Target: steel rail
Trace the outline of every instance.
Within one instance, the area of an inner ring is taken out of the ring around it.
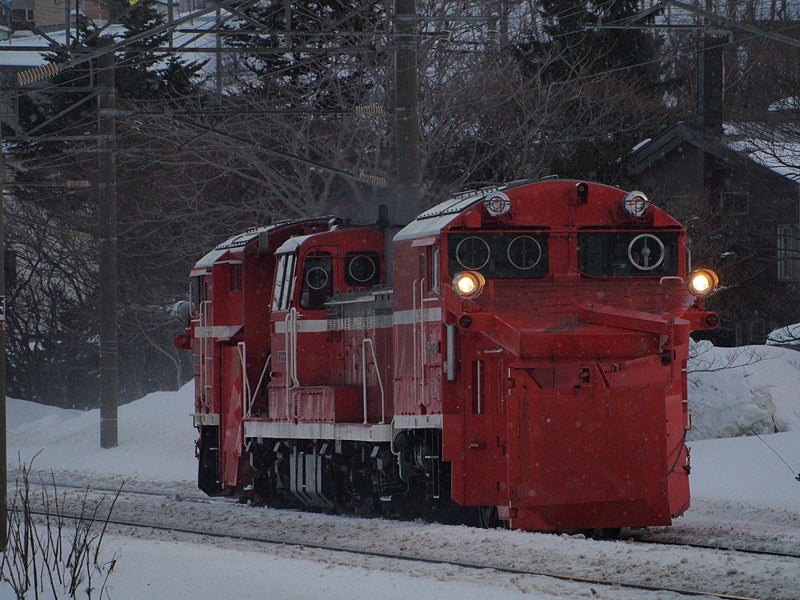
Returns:
[[[307,548],[315,550],[400,561],[410,563],[450,566],[476,571],[488,570],[506,574],[542,577],[577,583],[636,590],[657,592],[664,591],[696,597],[712,597],[724,600],[763,600],[756,597],[739,595],[686,588],[633,583],[616,580],[604,579],[547,571],[479,564],[465,561],[420,557],[382,551],[347,548],[330,545],[288,540],[264,536],[235,534],[202,530],[194,528],[144,523],[132,520],[116,519],[110,517],[102,521],[108,525],[146,529],[162,532],[179,533],[216,539],[251,542],[268,545]],[[30,510],[30,514],[45,516],[53,514],[40,510]],[[127,494],[159,495],[151,492],[138,492],[127,490]],[[66,518],[81,519],[80,515],[61,514]],[[724,548],[719,550],[734,551]],[[80,486],[69,486],[77,489]]]
[[[784,552],[769,550],[760,550],[735,546],[719,546],[711,544],[696,543],[687,541],[651,539],[645,538],[632,538],[621,538],[621,541],[651,545],[681,546],[698,549],[709,550],[730,551],[745,554],[780,557],[800,559],[800,553]]]
[[[639,537],[634,534],[627,536],[623,535],[616,541],[633,544],[652,545],[677,546],[707,550],[729,552],[759,556],[771,556],[781,558],[800,558],[800,553],[771,550],[762,550],[731,545],[717,545],[688,541]],[[83,486],[55,481],[54,485],[56,489],[69,489],[104,493],[137,495],[175,499],[177,495],[180,501],[191,501],[201,503],[209,503],[224,502],[231,499],[231,497],[210,497],[204,494],[186,495],[180,493],[139,490],[122,487]],[[268,543],[277,543],[270,539],[263,539]],[[311,547],[309,544],[297,543],[299,545]],[[381,517],[387,520],[394,520],[389,517]],[[54,483],[47,481],[48,486]],[[262,538],[254,538],[258,541]]]

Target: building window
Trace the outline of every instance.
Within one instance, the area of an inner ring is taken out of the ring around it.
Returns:
[[[777,255],[778,281],[800,281],[800,226],[784,224],[777,227]]]
[[[35,16],[34,9],[28,8],[13,9],[13,15],[15,19],[21,21],[31,23],[35,22]]]
[[[747,215],[749,212],[749,193],[745,191],[740,191],[736,192],[720,192],[721,204],[721,209],[723,213],[733,215]]]

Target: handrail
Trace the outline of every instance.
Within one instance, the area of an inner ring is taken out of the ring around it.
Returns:
[[[291,323],[291,334],[292,342],[291,346],[292,350],[292,357],[291,366],[292,364],[291,374],[293,386],[297,387],[300,385],[297,374],[297,368],[298,364],[297,357],[297,338],[298,330],[297,321],[300,316],[296,309],[292,308],[290,311]]]
[[[286,357],[286,416],[289,421],[293,420],[294,416],[294,407],[291,406],[291,388],[299,386],[299,381],[297,375],[297,322],[298,314],[296,308],[292,307],[285,318],[286,327],[285,335]]]
[[[271,362],[272,354],[270,353],[267,357],[266,361],[259,378],[258,382],[254,391],[253,392],[247,414],[244,416],[247,418],[251,417],[252,404],[254,400],[258,395],[259,391]]]
[[[252,397],[250,393],[250,388],[247,375],[246,348],[246,343],[243,341],[237,343],[237,350],[240,361],[242,372],[242,385],[243,407],[243,416],[249,416],[250,409],[252,404]]]
[[[370,338],[364,338],[362,341],[362,384],[364,424],[368,424],[367,405],[367,373],[366,350],[366,346],[369,345],[376,370],[376,373],[381,394],[381,419],[378,424],[385,424],[385,392],[374,347],[374,341]]]
[[[682,283],[684,282],[684,278],[683,278],[679,276],[664,276],[659,279],[659,285],[663,285],[664,281],[671,280],[676,280]]]
[[[413,373],[414,405],[419,406],[418,374],[418,354],[417,331],[417,320],[418,316],[417,311],[417,287],[418,281],[416,278],[412,284],[412,349]]]
[[[420,393],[420,404],[427,407],[426,394],[425,361],[427,356],[425,318],[424,298],[424,293],[426,278],[421,278],[420,282],[419,293],[420,302],[419,309],[419,326],[420,332],[419,336],[420,344],[419,367],[420,373],[419,381]]]
[[[210,403],[208,397],[208,382],[212,379],[207,371],[208,370],[207,363],[213,359],[213,355],[208,346],[213,343],[208,336],[208,331],[209,309],[211,305],[210,301],[206,300],[201,303],[199,318],[200,320],[199,327],[201,335],[200,352],[200,364],[201,403],[206,409],[210,409]]]
[[[449,322],[446,326],[446,362],[445,369],[447,381],[456,381],[456,362],[455,339],[456,331],[455,324]]]

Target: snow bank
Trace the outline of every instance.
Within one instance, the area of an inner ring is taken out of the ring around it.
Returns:
[[[164,482],[193,481],[196,475],[196,462],[193,451],[196,433],[192,425],[193,399],[193,381],[176,392],[158,392],[150,394],[140,400],[118,407],[118,446],[110,449],[100,448],[100,409],[85,411],[61,409],[9,398],[7,402],[8,442],[8,455],[11,469],[18,458],[21,464],[29,464],[36,455],[34,466],[55,471],[78,471],[89,477],[96,475],[107,477],[123,475],[132,480]]]
[[[688,434],[688,439],[693,440],[767,434],[790,431],[800,431],[800,351],[772,346],[751,346],[735,348],[718,348],[706,341],[693,344],[689,366],[689,382],[688,391],[693,428]]]

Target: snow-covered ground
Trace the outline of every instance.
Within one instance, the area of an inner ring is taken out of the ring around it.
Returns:
[[[330,599],[421,598],[495,599],[604,598],[680,598],[669,592],[635,592],[535,577],[509,579],[488,571],[479,576],[457,568],[401,567],[385,559],[364,559],[359,565],[305,548],[290,546],[261,550],[239,544],[164,535],[146,539],[115,534],[105,540],[104,550],[118,559],[106,592],[115,600],[147,598],[279,598],[287,600],[323,597]],[[758,513],[767,527],[800,521],[800,483],[794,478],[800,471],[800,352],[767,346],[730,350],[699,344],[690,367],[690,399],[695,427],[691,434],[693,507],[676,524],[684,520],[688,527],[711,527],[716,507],[725,506],[729,529],[737,528],[737,515],[749,518]],[[114,482],[170,484],[172,488],[193,490],[195,473],[192,384],[176,392],[159,392],[119,408],[119,447],[105,450],[99,447],[99,413],[56,409],[8,399],[8,455],[11,480],[19,462],[28,463],[35,457],[35,466],[79,481],[100,478]],[[565,562],[585,560],[587,555],[609,554],[603,562],[623,560],[628,546],[569,537],[411,523],[368,521],[361,527],[365,542],[382,536],[398,546],[424,537],[444,554],[463,548],[464,562],[470,562],[470,553],[491,547],[523,547],[520,567],[540,554],[563,554]],[[776,597],[774,590],[800,587],[798,570],[777,561],[762,598]],[[722,564],[732,558],[710,555],[691,577],[711,590],[714,568],[733,573],[737,568]],[[220,507],[228,514],[263,520],[264,528],[284,517],[269,510],[233,505]],[[675,564],[676,573],[691,571],[680,551],[658,548],[659,560]],[[324,515],[294,516],[308,528],[338,527]],[[0,584],[0,600],[12,597],[4,584]],[[694,587],[677,575],[675,587]],[[645,575],[654,566],[638,565]]]

